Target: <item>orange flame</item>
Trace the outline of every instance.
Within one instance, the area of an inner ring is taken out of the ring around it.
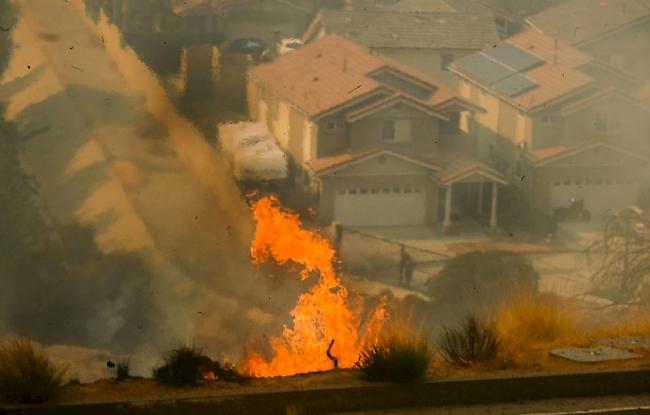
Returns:
[[[279,208],[276,197],[265,196],[259,199],[252,206],[253,216],[256,222],[256,233],[251,245],[251,254],[254,262],[258,264],[270,258],[281,264],[292,261],[303,266],[300,276],[303,281],[309,278],[311,272],[318,271],[319,281],[307,291],[299,296],[298,301],[291,313],[293,320],[293,328],[285,326],[281,337],[270,338],[273,356],[268,362],[260,353],[250,352],[246,357],[246,364],[252,376],[281,376],[332,369],[334,363],[327,355],[329,343],[335,340],[330,354],[337,359],[340,368],[352,367],[357,360],[361,349],[367,341],[375,341],[387,316],[385,311],[386,299],[382,299],[365,326],[364,335],[360,336],[359,314],[351,311],[347,304],[348,292],[336,275],[333,265],[335,251],[326,240],[313,232],[303,229],[297,215]]]

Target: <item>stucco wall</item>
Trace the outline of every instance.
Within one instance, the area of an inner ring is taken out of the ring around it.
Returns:
[[[383,123],[387,120],[397,120],[401,119],[410,121],[411,138],[411,142],[398,143],[407,148],[422,152],[433,152],[437,151],[437,142],[439,138],[439,124],[438,120],[428,115],[425,115],[418,111],[402,105],[401,108],[391,107],[368,116],[350,124],[349,128],[350,144],[350,148],[359,148],[371,145],[382,143]]]
[[[637,26],[580,47],[586,51],[597,56],[602,55],[611,56],[610,63],[616,66],[619,66],[647,80],[650,80],[650,45],[650,22],[645,23]]]

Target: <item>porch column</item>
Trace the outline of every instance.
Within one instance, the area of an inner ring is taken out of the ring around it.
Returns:
[[[445,197],[445,205],[443,225],[443,230],[451,226],[451,214],[452,192],[452,186],[451,182],[446,188]]]
[[[496,182],[492,182],[491,214],[490,217],[490,228],[496,228],[497,224],[497,210],[498,188],[498,183]]]
[[[482,216],[483,210],[483,206],[484,186],[484,182],[479,182],[479,186],[478,199],[477,213]]]

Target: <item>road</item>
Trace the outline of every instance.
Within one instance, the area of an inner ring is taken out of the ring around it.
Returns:
[[[528,401],[515,403],[445,407],[437,408],[424,408],[383,411],[375,411],[348,413],[348,415],[484,415],[603,415],[635,415],[650,414],[650,395],[623,395],[621,396],[606,396],[583,398],[557,399],[538,401]]]

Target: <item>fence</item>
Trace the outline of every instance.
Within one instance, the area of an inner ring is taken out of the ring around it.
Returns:
[[[379,280],[394,284],[398,283],[403,270],[409,260],[413,262],[412,283],[414,287],[423,286],[430,277],[435,276],[440,267],[449,257],[441,253],[404,244],[399,242],[338,225],[331,230],[331,236],[341,261],[341,267],[346,273],[363,276],[373,280]]]

